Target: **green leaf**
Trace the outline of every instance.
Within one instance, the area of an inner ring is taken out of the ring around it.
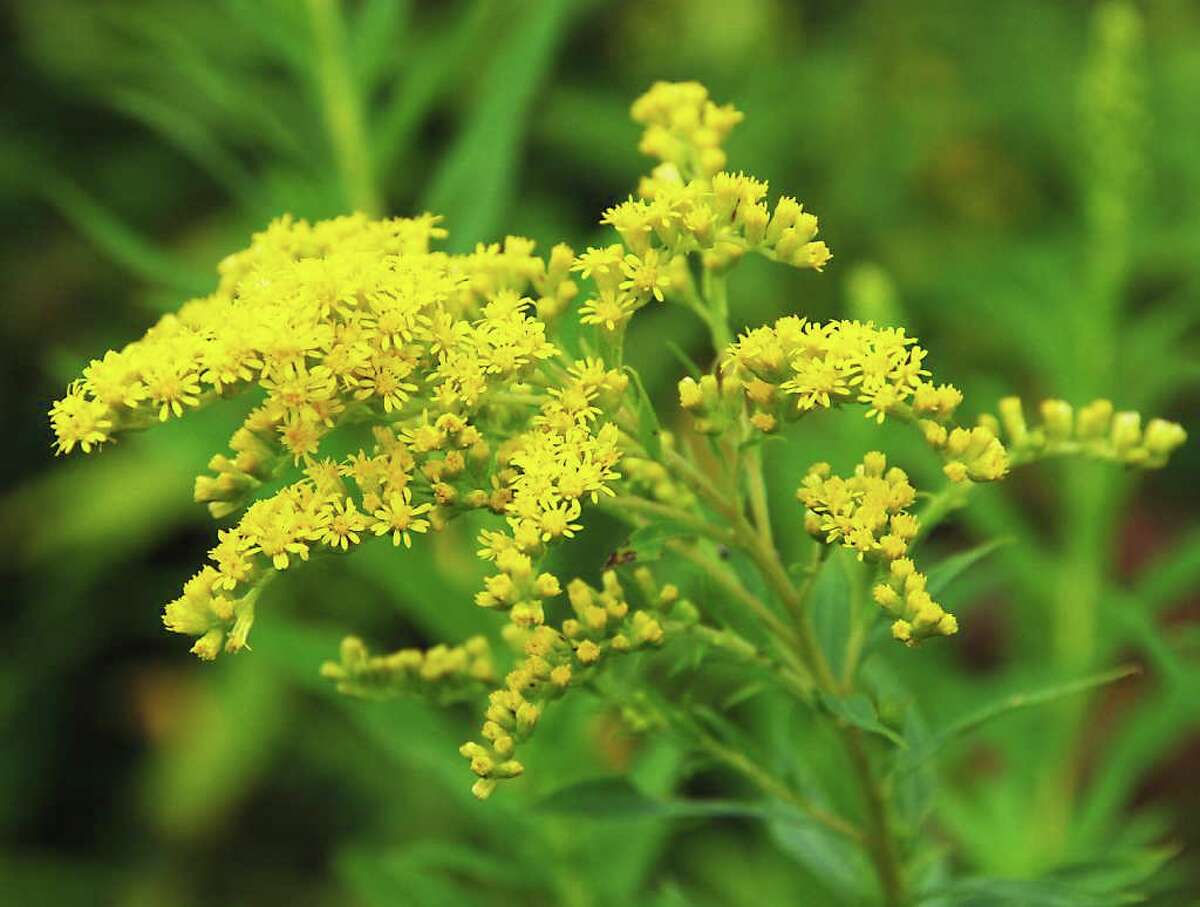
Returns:
[[[644,818],[710,817],[717,816],[763,817],[775,813],[770,807],[729,801],[662,800],[650,797],[638,790],[624,777],[617,776],[585,780],[560,789],[552,793],[535,805],[536,811],[555,815],[584,816],[589,818],[629,820]]]
[[[112,93],[111,102],[114,107],[154,132],[185,155],[250,210],[255,210],[260,201],[253,176],[237,156],[225,147],[203,118],[191,116],[149,91],[116,88]]]
[[[876,897],[873,880],[875,875],[862,850],[853,842],[821,825],[797,814],[771,822],[769,826],[772,837],[780,850],[797,861],[831,890],[847,901],[857,904]]]
[[[988,721],[1005,713],[1044,704],[1106,685],[1139,673],[1140,667],[1128,665],[1062,683],[1008,695],[984,706],[953,722],[930,738],[926,744],[913,752],[906,769],[911,771],[933,755],[955,737],[965,734]]]
[[[536,88],[550,67],[553,54],[565,30],[572,0],[543,0],[525,5],[521,14],[510,17],[515,25],[488,68],[475,83],[485,86],[469,122],[447,155],[426,197],[427,209],[446,216],[452,230],[449,245],[452,251],[470,248],[478,241],[495,234],[514,197],[515,171],[526,119]]]
[[[673,341],[667,340],[664,344],[666,348],[683,366],[691,377],[696,380],[700,379],[703,373],[699,366],[685,350]]]
[[[662,519],[637,528],[630,534],[627,545],[635,552],[638,564],[660,559],[665,543],[676,538],[694,538],[696,534],[695,529],[667,519]]]
[[[381,169],[395,162],[410,143],[413,135],[422,118],[445,91],[455,70],[455,62],[473,54],[472,47],[479,39],[490,19],[491,3],[476,3],[453,21],[448,34],[431,35],[408,47],[408,55],[404,62],[402,75],[393,93],[376,119],[372,137],[373,158],[379,162]]]
[[[883,737],[899,747],[905,748],[909,745],[898,733],[881,722],[875,707],[869,697],[861,692],[845,698],[821,692],[819,696],[821,703],[831,715],[846,723],[873,734]]]
[[[351,850],[341,854],[335,862],[336,873],[361,902],[368,907],[452,907],[466,902],[466,892],[459,886],[445,879],[418,872],[404,859]]]
[[[919,902],[919,907],[1116,907],[1121,904],[1136,903],[1142,899],[1136,895],[1120,894],[1109,892],[1097,893],[1081,889],[1077,886],[1051,878],[1031,880],[995,879],[979,878],[960,881],[940,889]]]
[[[624,370],[630,378],[638,398],[638,439],[653,458],[657,459],[661,458],[661,428],[654,405],[647,392],[637,371],[628,367]]]
[[[115,214],[68,179],[43,171],[36,182],[48,202],[77,230],[100,251],[115,263],[148,282],[168,287],[185,296],[198,296],[211,291],[216,282],[215,277],[199,272],[140,235]]]
[[[960,575],[1000,547],[1008,543],[1010,539],[993,539],[968,550],[951,556],[940,562],[927,571],[927,590],[932,597],[936,598]]]
[[[917,834],[933,806],[939,778],[932,764],[927,760],[910,768],[908,764],[916,753],[921,752],[929,744],[931,735],[927,722],[915,704],[910,704],[906,709],[902,735],[909,746],[896,751],[897,770],[904,776],[904,782],[896,785],[894,793],[896,812],[899,820],[905,824],[911,834]]]
[[[858,565],[849,554],[841,549],[834,549],[821,565],[815,582],[809,595],[808,603],[815,633],[824,655],[835,675],[840,675],[846,654],[851,622],[851,597],[853,593],[851,573]]]

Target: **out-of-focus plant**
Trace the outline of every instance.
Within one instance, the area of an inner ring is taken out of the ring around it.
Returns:
[[[926,350],[900,327],[788,315],[735,336],[731,323],[739,297],[732,279],[748,256],[819,272],[831,258],[813,215],[788,195],[769,204],[767,183],[726,169],[725,142],[742,113],[714,103],[699,83],[658,83],[632,105],[644,130],[639,149],[660,161],[628,200],[607,209],[602,220],[617,236],[578,255],[561,243],[543,259],[519,236],[456,255],[434,250],[446,235],[439,216],[372,220],[364,162],[347,153],[362,144],[349,106],[330,127],[347,197],[365,211],[314,223],[282,217],[220,265],[218,289],[163,317],[142,339],[92,362],[50,411],[60,452],[85,451],[254,388],[256,404],[194,489],[216,519],[239,515],[163,615],[167,628],[194,637],[193,652],[206,659],[243,650],[275,577],[381,539],[418,550],[393,569],[418,571],[426,536],[468,523],[490,568],[475,604],[508,615],[487,637],[375,656],[354,636],[322,671],[344,692],[373,697],[415,694],[486,702],[478,737],[462,745],[480,800],[526,771],[523,749],[558,699],[588,692],[618,707],[630,732],[667,734],[685,756],[708,760],[742,776],[761,796],[751,802],[649,798],[617,777],[568,787],[550,797],[543,809],[758,817],[842,900],[886,903],[1049,902],[1063,892],[1105,903],[1134,894],[1162,861],[1142,854],[1135,865],[1013,883],[987,878],[959,879],[927,840],[933,755],[951,739],[1004,712],[1047,703],[1075,716],[1072,697],[1129,676],[1129,667],[1100,668],[1088,588],[1072,584],[1049,624],[1062,674],[1054,682],[924,725],[921,690],[908,691],[881,667],[888,637],[921,652],[960,627],[941,601],[947,584],[982,558],[993,544],[929,565],[918,551],[930,532],[1011,471],[1065,457],[1069,485],[1088,477],[1079,501],[1105,500],[1095,468],[1160,468],[1187,437],[1180,425],[1095,401],[1077,408],[1057,398],[1040,403],[1033,418],[1013,396],[970,426],[959,423],[962,392],[932,379]],[[716,359],[707,371],[680,353],[679,408],[656,406],[625,356],[626,330],[637,313],[672,304],[690,312],[706,327]],[[728,711],[757,696],[808,710],[814,741],[807,771],[778,771],[759,756],[776,732],[738,722]],[[1118,10],[1102,19],[1091,100],[1108,129],[1126,98],[1122,73],[1136,21]],[[1117,249],[1128,237],[1126,199],[1135,169],[1112,150],[1097,160],[1104,177],[1091,206],[1097,245]],[[848,470],[819,461],[821,412],[861,407],[891,454],[864,448]],[[561,573],[561,551],[598,515],[629,525],[603,566],[578,576]],[[937,480],[916,483],[894,461],[910,457],[938,463]],[[1099,292],[1113,292],[1112,257],[1101,250],[1090,268]],[[775,447],[791,488],[772,484],[763,462]],[[313,2],[313,22],[336,44],[331,8]],[[790,506],[812,542],[777,533]],[[863,272],[859,294],[889,295],[878,274]],[[328,72],[321,90],[338,94],[341,76]],[[1047,823],[1040,833],[1065,835],[1074,825]]]

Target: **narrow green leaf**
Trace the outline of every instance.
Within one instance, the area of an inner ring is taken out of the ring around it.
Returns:
[[[1151,609],[1158,610],[1200,582],[1200,528],[1197,528],[1179,541],[1167,552],[1158,558],[1142,571],[1133,591],[1133,597],[1146,603]]]
[[[376,118],[372,131],[372,151],[381,172],[389,165],[394,164],[408,145],[422,118],[446,90],[455,71],[455,62],[467,57],[485,29],[492,3],[474,3],[466,14],[455,18],[449,34],[438,34],[410,47],[394,91]]]
[[[44,173],[37,182],[46,199],[69,222],[95,246],[117,264],[149,282],[169,287],[185,296],[198,296],[212,290],[216,279],[197,271],[139,235],[116,215],[67,179]]]
[[[112,92],[111,102],[115,108],[142,124],[179,150],[236,198],[248,206],[253,206],[256,196],[255,183],[251,174],[238,158],[222,145],[202,119],[194,117],[148,92],[129,89],[117,89]]]
[[[669,520],[663,519],[635,529],[629,537],[627,545],[636,555],[637,563],[654,561],[661,558],[663,547],[668,541],[678,538],[694,538],[696,534],[695,529]]]
[[[424,201],[428,210],[447,216],[451,229],[450,247],[453,252],[470,248],[479,240],[496,234],[503,216],[515,195],[515,172],[527,114],[538,85],[550,67],[553,54],[565,30],[572,0],[544,0],[524,5],[524,14],[512,16],[514,27],[478,83],[485,86],[468,123],[447,155]]]
[[[904,748],[908,745],[903,737],[880,721],[875,706],[867,695],[860,692],[846,698],[834,696],[823,692],[819,694],[821,703],[830,714],[846,723],[866,731],[883,737],[899,747]]]
[[[950,556],[927,571],[927,589],[930,595],[936,599],[957,577],[999,548],[1010,541],[1002,538],[990,540],[963,552]]]
[[[367,0],[349,24],[350,39],[356,76],[365,97],[369,96],[372,89],[398,67],[399,55],[405,52],[404,40],[412,13],[411,0]]]
[[[703,373],[699,366],[686,351],[673,341],[667,340],[665,344],[666,349],[681,363],[688,373],[693,379],[698,380],[702,377]]]
[[[1009,695],[972,712],[955,721],[937,733],[922,747],[914,752],[905,769],[912,770],[934,754],[953,738],[965,734],[990,720],[1008,712],[1044,704],[1106,685],[1139,673],[1140,667],[1133,665],[1127,665],[1066,682]]]
[[[636,370],[627,367],[625,371],[635,389],[638,399],[638,439],[655,460],[661,457],[661,428],[654,405],[647,392],[640,376]]]
[[[581,816],[600,819],[677,818],[687,817],[736,816],[760,818],[774,813],[770,807],[731,801],[662,800],[650,797],[638,790],[624,777],[606,777],[586,780],[555,791],[535,805],[534,809],[547,814]]]
[[[1024,880],[977,878],[957,882],[938,890],[919,902],[919,907],[1115,907],[1122,904],[1136,903],[1142,899],[1134,895],[1089,892],[1076,886],[1053,879]]]
[[[847,902],[857,904],[864,903],[876,897],[873,882],[875,875],[862,850],[852,842],[821,825],[797,814],[770,822],[769,826],[772,837],[780,849],[803,866],[831,890]]]
[[[825,657],[835,674],[840,675],[843,668],[850,633],[852,585],[851,573],[858,565],[848,553],[841,549],[834,549],[824,560],[808,598],[808,604],[816,637]]]

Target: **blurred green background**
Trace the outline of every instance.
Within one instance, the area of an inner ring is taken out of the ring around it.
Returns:
[[[470,603],[481,569],[466,531],[449,531],[412,554],[375,546],[275,584],[262,609],[252,652],[203,666],[160,627],[159,610],[202,560],[215,532],[190,485],[238,417],[218,408],[122,443],[93,458],[53,461],[45,408],[88,359],[137,336],[161,313],[214,286],[215,263],[282,211],[313,219],[353,210],[445,213],[454,250],[513,232],[581,248],[599,238],[599,212],[630,191],[645,168],[627,105],[655,79],[697,79],[748,115],[729,143],[730,161],[818,212],[835,260],[822,276],[746,262],[731,286],[735,322],[753,325],[787,312],[903,322],[925,342],[936,374],[963,387],[975,412],[1009,392],[1086,402],[1094,396],[1183,422],[1196,438],[1200,379],[1200,7],[1188,0],[1129,3],[925,0],[676,2],[308,0],[27,0],[6,5],[0,244],[7,303],[2,337],[7,444],[0,515],[6,594],[0,627],[0,902],[55,905],[854,904],[865,900],[858,866],[814,840],[749,819],[643,813],[585,817],[535,805],[568,781],[628,772],[642,791],[725,797],[746,794],[731,777],[685,756],[669,738],[630,731],[618,712],[582,695],[554,710],[528,749],[529,777],[479,805],[456,747],[476,721],[470,710],[339,700],[316,673],[346,631],[385,649],[496,631],[495,619]],[[1156,904],[1196,904],[1200,751],[1200,535],[1197,443],[1145,478],[1109,467],[1051,463],[978,495],[975,508],[931,543],[947,553],[996,535],[1012,540],[946,592],[965,629],[950,643],[876,657],[882,688],[905,691],[935,728],[1000,694],[1118,664],[1140,664],[1142,674],[1084,698],[1006,716],[946,750],[926,778],[933,809],[922,838],[935,872],[1019,879],[1066,873],[1129,877],[1175,853],[1147,886]],[[919,451],[848,416],[824,421],[767,462],[782,498],[814,458],[844,466],[883,442],[921,479],[937,471]],[[712,359],[699,323],[666,306],[649,308],[632,326],[631,357],[668,411],[682,366],[662,346],[668,336],[702,363]],[[836,752],[806,717],[769,698],[738,708],[781,773],[818,776]],[[574,563],[592,574],[624,537],[618,526],[593,517]]]

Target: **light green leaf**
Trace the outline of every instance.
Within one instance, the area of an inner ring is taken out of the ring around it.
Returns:
[[[761,818],[774,812],[768,807],[731,801],[668,800],[653,798],[636,789],[626,778],[617,776],[591,779],[567,786],[552,793],[535,805],[535,809],[546,814],[581,816],[599,819],[621,819],[733,816]]]

